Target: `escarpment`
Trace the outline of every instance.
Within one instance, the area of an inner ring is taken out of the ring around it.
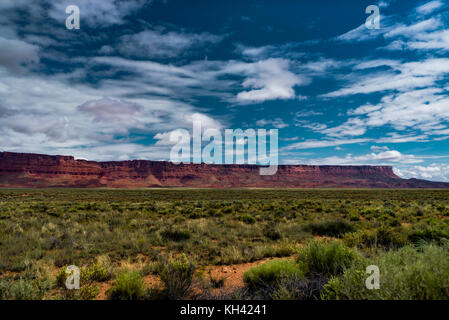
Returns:
[[[252,187],[315,188],[449,188],[449,183],[437,182],[415,179],[403,179],[394,174],[392,167],[388,166],[322,166],[300,165],[280,165],[275,175],[267,176],[259,175],[260,166],[254,165],[236,165],[230,164],[222,165],[200,164],[175,164],[170,162],[142,160],[99,162],[83,160],[77,160],[71,156],[58,156],[23,153],[0,152],[0,187],[104,187],[127,188],[158,187],[203,187],[207,188],[246,187]]]

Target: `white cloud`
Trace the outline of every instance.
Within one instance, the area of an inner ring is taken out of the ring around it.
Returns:
[[[153,139],[158,140],[155,144],[155,145],[160,146],[170,146],[176,144],[177,142],[172,141],[170,137],[171,137],[172,134],[174,134],[174,136],[182,136],[184,131],[183,129],[177,129],[170,131],[166,132],[158,133],[153,137]]]
[[[435,18],[429,18],[431,19],[424,20],[411,25],[404,25],[402,24],[396,25],[388,32],[383,35],[387,38],[396,37],[394,36],[410,37],[414,36],[418,34],[436,30],[442,27],[443,23],[439,19]]]
[[[359,41],[364,41],[371,40],[377,38],[383,34],[384,30],[383,28],[379,29],[368,29],[365,24],[363,24],[358,27],[347,32],[335,38],[335,40],[344,41],[344,42]]]
[[[323,95],[323,97],[337,97],[358,94],[365,94],[390,90],[405,91],[409,91],[410,89],[428,87],[435,85],[436,83],[449,73],[449,59],[445,58],[431,58],[424,60],[404,63],[395,65],[393,70],[360,74],[352,74],[350,83],[344,87],[336,91]]]
[[[331,137],[357,136],[360,136],[367,132],[366,126],[366,122],[364,120],[357,118],[351,118],[348,120],[343,124],[339,126],[323,130],[322,133],[323,133]]]
[[[157,140],[156,145],[160,146],[167,145],[171,145],[176,144],[170,140],[170,136],[173,132],[179,136],[184,129],[192,133],[193,126],[194,122],[200,123],[202,133],[208,129],[215,129],[219,131],[223,129],[223,124],[219,121],[207,115],[199,113],[191,113],[183,116],[183,120],[178,120],[180,127],[170,131],[162,132],[157,133],[153,138]]]
[[[143,107],[137,104],[125,101],[105,98],[99,100],[89,101],[79,106],[78,110],[88,113],[94,117],[94,121],[101,122],[116,122],[120,124],[125,126],[129,126],[136,125],[137,121],[136,117],[137,118],[142,116]]]
[[[376,146],[374,145],[370,147],[371,150],[376,151],[388,151],[389,149],[388,147],[384,146]]]
[[[351,154],[348,154],[344,157],[333,156],[324,158],[312,159],[307,160],[309,164],[322,165],[388,165],[393,163],[408,164],[420,163],[424,161],[423,160],[413,155],[407,155],[395,150],[382,151],[384,152],[366,154],[364,155],[355,156]]]
[[[254,59],[261,59],[265,58],[272,53],[277,48],[271,45],[270,45],[259,47],[250,47],[239,44],[238,43],[236,50],[238,52],[242,55],[247,58]]]
[[[192,119],[200,119],[206,126],[221,127],[220,121],[211,118],[205,114],[199,112],[191,105],[166,98],[147,96],[143,98],[126,99],[137,90],[128,84],[126,80],[113,86],[100,84],[95,88],[71,82],[70,75],[46,77],[12,75],[0,70],[0,90],[1,102],[0,133],[1,137],[0,146],[3,150],[26,152],[36,152],[54,154],[72,154],[76,156],[97,160],[117,159],[123,155],[120,146],[127,147],[126,155],[132,158],[140,156],[153,159],[161,159],[165,152],[165,159],[169,159],[169,149],[159,147],[152,158],[148,150],[156,150],[141,144],[128,133],[133,129],[148,135],[191,126]]]
[[[428,166],[416,166],[406,167],[394,168],[395,173],[400,176],[404,178],[414,178],[430,180],[437,181],[449,181],[449,165],[445,164],[432,164]]]
[[[440,50],[449,51],[449,30],[443,30],[435,32],[426,34],[420,34],[416,36],[413,40],[406,43],[406,46],[411,49],[420,50]]]
[[[443,89],[435,88],[430,87],[426,89],[419,89],[395,94],[385,95],[377,105],[365,105],[353,110],[348,110],[348,115],[356,115],[357,117],[349,118],[341,125],[323,130],[324,133],[332,137],[339,137],[360,136],[366,133],[370,129],[388,125],[399,131],[410,130],[420,130],[422,134],[410,134],[402,135],[397,132],[391,134],[391,136],[378,139],[379,143],[391,142],[389,143],[407,142],[428,141],[430,135],[446,135],[446,123],[449,122],[449,97]]]
[[[361,161],[365,160],[370,161],[382,161],[390,162],[413,163],[419,163],[424,161],[422,159],[418,159],[413,155],[405,155],[398,151],[394,150],[387,150],[389,151],[385,151],[378,153],[373,153],[366,155],[353,158],[357,161]]]
[[[407,49],[414,50],[449,50],[448,41],[448,35],[445,28],[447,18],[443,15],[434,12],[444,6],[443,2],[436,0],[427,3],[416,8],[413,14],[408,15],[408,22],[398,22],[398,17],[392,16],[382,16],[381,23],[382,27],[379,29],[370,30],[363,24],[352,30],[335,38],[337,40],[346,42],[375,40],[381,38],[392,41],[388,45],[382,48],[389,50],[403,50]],[[433,16],[424,20],[422,18],[433,13]]]
[[[302,118],[296,118],[294,119],[295,123],[296,128],[297,127],[301,127],[309,129],[316,132],[323,132],[326,128],[327,130],[327,125],[325,124],[315,122],[311,122],[304,120],[299,120]]]
[[[113,66],[119,70],[129,70],[141,76],[135,78],[135,85],[142,88],[142,83],[162,88],[169,97],[180,97],[184,98],[183,93],[187,93],[189,98],[196,94],[200,96],[218,96],[222,99],[238,104],[259,103],[269,100],[297,98],[294,87],[309,84],[309,78],[298,75],[289,70],[291,60],[272,58],[255,62],[229,61],[196,61],[184,66],[176,66],[163,64],[151,61],[138,61],[116,57],[95,57],[93,61],[102,64]],[[238,80],[224,79],[229,75],[241,77],[244,81],[240,84]],[[246,91],[242,91],[234,95],[230,93],[232,89],[241,90],[241,87],[251,89]]]
[[[424,4],[416,8],[416,11],[420,14],[427,15],[442,7],[444,3],[439,0],[435,0]]]
[[[380,138],[375,141],[378,143],[397,143],[416,142],[428,142],[429,140],[429,136],[427,135],[403,135],[396,133],[389,133],[388,136]]]
[[[129,56],[149,58],[171,58],[180,55],[189,49],[217,43],[223,39],[223,37],[207,33],[201,33],[199,34],[157,30],[146,30],[135,34],[122,36],[121,38],[121,42],[118,46],[118,50],[122,55]]]
[[[0,67],[2,66],[6,68],[9,72],[17,73],[24,69],[21,66],[26,65],[34,64],[39,62],[39,58],[38,54],[39,50],[39,47],[25,42],[20,40],[12,39],[7,39],[0,36]]]
[[[262,102],[267,100],[284,99],[291,99],[295,97],[295,93],[294,86],[308,84],[308,79],[295,74],[289,71],[289,60],[273,58],[252,63],[232,62],[223,70],[223,73],[244,75],[246,77],[241,86],[252,89],[248,91],[243,91],[237,94],[236,100],[241,103],[249,103]]]
[[[345,65],[345,63],[344,62],[333,60],[335,59],[320,58],[320,59],[316,61],[312,61],[299,65],[298,68],[301,72],[307,72],[307,74],[318,75],[324,75],[332,69],[336,69],[341,67]]]
[[[256,121],[256,125],[260,127],[265,127],[272,126],[272,127],[280,129],[288,127],[289,125],[284,122],[281,118],[276,118],[274,119],[268,119],[270,120],[262,119]]]
[[[295,117],[298,118],[302,118],[314,116],[319,116],[323,115],[323,112],[316,111],[312,110],[303,110],[295,112]]]
[[[397,60],[385,59],[375,59],[373,60],[369,60],[361,62],[355,65],[353,69],[356,70],[362,70],[375,68],[379,67],[388,66],[394,68],[398,68],[396,67],[400,66],[401,62]]]
[[[297,136],[293,136],[295,137],[284,138],[280,138],[280,140],[285,141],[295,141],[299,140],[299,137]]]
[[[190,114],[184,115],[184,123],[186,127],[186,129],[192,127],[193,122],[199,122],[203,131],[207,129],[215,129],[220,130],[224,127],[223,126],[221,122],[207,115],[199,113],[194,113]]]
[[[301,142],[291,144],[285,147],[281,148],[282,151],[300,149],[304,149],[319,148],[339,146],[341,145],[356,144],[362,143],[370,141],[370,139],[340,139],[336,140],[309,140]]]
[[[442,94],[443,90],[434,88],[429,88],[385,96],[381,99],[380,108],[376,110],[366,111],[367,118],[365,122],[368,127],[377,127],[389,124],[399,130],[410,128],[420,129],[426,131],[443,121],[449,121],[449,108],[447,108],[449,101],[449,96]]]
[[[368,104],[359,107],[354,110],[351,109],[347,111],[347,114],[350,115],[360,115],[365,114],[376,111],[382,108],[382,106],[380,105],[374,105]]]
[[[434,17],[408,25],[402,24],[397,24],[386,33],[385,34],[385,39],[396,39],[383,49],[392,50],[418,50],[423,51],[436,50],[445,51],[449,50],[449,33],[445,26],[448,23],[444,20],[448,18],[440,14],[435,14]],[[437,3],[438,1],[433,2]]]

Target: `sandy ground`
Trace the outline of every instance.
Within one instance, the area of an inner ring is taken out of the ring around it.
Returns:
[[[204,279],[207,283],[210,277],[217,279],[224,279],[224,285],[220,288],[209,288],[211,295],[216,296],[226,293],[230,293],[245,286],[243,279],[243,274],[250,268],[270,260],[291,259],[294,257],[286,257],[284,258],[269,258],[248,263],[216,266],[206,266],[204,274]],[[147,287],[158,288],[163,288],[163,284],[157,275],[148,275],[143,278]],[[107,300],[107,295],[106,291],[112,286],[114,280],[112,280],[98,284],[100,289],[96,300]],[[194,282],[193,289],[194,294],[200,294],[204,291],[199,282]]]

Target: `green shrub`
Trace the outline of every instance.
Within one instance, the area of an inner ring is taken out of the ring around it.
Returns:
[[[327,277],[318,275],[313,277],[299,277],[295,276],[289,277],[282,277],[276,284],[273,288],[272,292],[270,292],[269,298],[276,300],[316,300],[320,298],[320,293],[323,286],[327,283],[328,279]]]
[[[325,236],[338,237],[342,237],[346,233],[356,231],[353,225],[343,220],[335,220],[333,221],[317,222],[313,222],[308,224],[304,226],[304,231],[310,232],[315,235]]]
[[[348,246],[361,248],[380,247],[389,249],[392,248],[398,248],[403,246],[407,244],[407,235],[403,232],[396,231],[396,229],[387,226],[383,226],[378,229],[374,230],[362,230],[352,233],[346,234],[343,238],[343,242]]]
[[[160,272],[160,278],[165,286],[165,291],[167,298],[172,299],[182,299],[186,297],[190,292],[194,274],[196,269],[196,267],[194,263],[188,260],[186,256],[183,254],[178,257],[178,258],[170,260],[165,264]]]
[[[0,300],[12,299],[15,300],[41,300],[46,292],[52,287],[49,281],[41,279],[35,279],[21,278],[17,280],[7,279],[0,279]]]
[[[253,267],[244,273],[244,282],[250,287],[254,288],[266,286],[274,284],[282,278],[293,277],[298,277],[302,278],[303,274],[294,260],[288,260],[285,259],[281,260],[272,260],[261,264],[257,266]]]
[[[65,283],[67,279],[68,275],[66,272],[66,270],[68,266],[65,266],[60,269],[59,270],[56,276],[56,283],[58,287],[62,288],[66,288],[66,283]]]
[[[121,272],[117,277],[111,289],[108,290],[109,298],[113,300],[138,300],[142,298],[144,294],[144,284],[142,278],[138,272],[133,271],[131,272]]]
[[[96,263],[86,268],[82,268],[80,272],[81,273],[80,278],[81,282],[83,283],[93,281],[99,282],[103,282],[109,280],[111,277],[111,275],[107,268],[99,263]]]
[[[317,241],[313,241],[306,247],[300,250],[298,260],[298,262],[302,269],[309,275],[318,275],[331,276],[340,274],[354,262],[358,256],[357,256],[356,252],[346,247],[338,242],[326,243]]]
[[[8,299],[9,295],[9,290],[12,281],[8,279],[0,278],[0,300],[4,300]]]
[[[322,299],[366,299],[405,300],[449,300],[449,260],[448,247],[438,247],[431,244],[419,249],[409,246],[387,252],[380,255],[364,260],[348,269],[342,276],[333,278],[323,287]],[[374,290],[367,289],[365,285],[366,278],[365,269],[369,265],[378,265],[380,272],[380,289]]]
[[[280,231],[274,226],[270,225],[268,225],[264,228],[263,232],[264,236],[274,241],[277,240],[281,239],[282,236]]]
[[[257,221],[256,220],[253,216],[246,214],[248,215],[243,215],[238,218],[241,221],[247,224],[253,224]]]
[[[12,299],[21,300],[33,300],[33,298],[35,298],[36,294],[35,289],[31,281],[28,281],[24,279],[19,279],[21,280],[15,281],[13,282],[10,288],[10,295]]]
[[[82,287],[81,286],[80,293],[80,298],[83,300],[92,300],[96,298],[99,293],[99,289],[98,286],[90,284]]]
[[[432,226],[428,226],[423,228],[415,229],[410,232],[408,236],[409,241],[416,244],[421,241],[441,243],[443,239],[449,239],[449,228],[440,228]]]
[[[179,242],[180,241],[187,240],[190,238],[190,234],[188,231],[178,230],[165,230],[161,232],[161,236],[165,239]]]
[[[376,235],[377,239],[377,245],[386,248],[398,248],[403,246],[407,244],[407,238],[406,234],[399,229],[395,229],[391,227],[384,226],[384,227],[379,228]]]
[[[112,277],[106,266],[105,266],[97,262],[94,264],[87,267],[82,267],[80,270],[80,287],[91,282],[103,282],[108,280]],[[69,275],[66,272],[67,266],[65,266],[59,270],[56,276],[56,280],[57,286],[66,289],[66,280]]]

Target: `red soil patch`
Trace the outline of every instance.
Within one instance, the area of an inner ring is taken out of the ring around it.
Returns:
[[[209,280],[210,276],[215,279],[224,279],[224,285],[220,288],[211,288],[210,293],[214,296],[218,296],[225,293],[230,293],[241,288],[244,288],[243,274],[252,267],[270,260],[291,259],[294,257],[287,257],[283,258],[269,258],[248,263],[216,266],[209,266],[205,268],[205,280]],[[148,275],[143,278],[145,284],[149,287],[163,288],[163,285],[159,277],[155,275]],[[98,284],[100,289],[96,300],[105,300],[108,298],[106,292],[113,285],[113,280]],[[193,290],[195,294],[200,294],[205,290],[196,284],[195,283]]]
[[[213,288],[210,290],[212,295],[217,296],[224,293],[229,293],[239,289],[244,288],[245,284],[243,280],[243,276],[246,271],[251,268],[267,261],[274,260],[288,259],[292,259],[295,257],[286,257],[282,258],[269,258],[248,263],[218,266],[213,266],[207,267],[205,273],[209,279],[209,273],[212,278],[217,280],[224,279],[224,285],[220,288]]]

